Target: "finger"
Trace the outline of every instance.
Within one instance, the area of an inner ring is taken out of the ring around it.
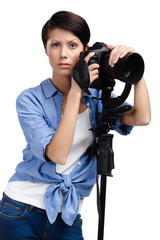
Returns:
[[[88,63],[90,59],[94,56],[95,53],[94,52],[90,52],[84,59],[86,62],[87,63]]]
[[[132,47],[128,47],[128,49],[123,49],[125,50],[121,53],[120,58],[123,58],[126,54],[130,52],[130,53],[134,53],[135,51]]]
[[[92,64],[88,66],[90,77],[90,84],[95,80],[99,78],[99,71],[100,65],[96,63],[94,64]]]
[[[120,52],[124,47],[124,45],[116,45],[114,49],[111,51],[109,61],[109,65],[113,66],[115,61],[116,59],[117,61],[117,55],[120,56],[118,55]]]
[[[95,75],[90,79],[90,83],[91,85],[93,81],[94,83],[94,80],[99,79],[99,75],[97,75],[99,74]]]
[[[90,65],[89,64],[88,69],[91,71],[95,69],[99,69],[100,67],[100,65],[96,63],[94,63]]]
[[[123,58],[127,53],[131,52],[135,52],[135,50],[131,47],[130,47],[123,45],[117,45],[113,50],[110,55],[109,64],[110,65],[113,67],[115,63],[118,63],[116,62],[120,59],[118,58]]]
[[[116,64],[114,63],[118,63],[116,62],[120,59],[118,58],[122,58],[128,54],[128,53],[135,52],[133,48],[125,46],[123,48],[119,49],[119,50],[115,56],[114,59],[113,63]]]
[[[99,79],[99,74],[95,74],[94,76],[90,77],[90,83],[91,85],[93,81],[97,79]]]
[[[90,84],[95,80],[99,78],[99,71],[100,70],[96,69],[90,72]]]
[[[111,44],[108,44],[107,46],[110,50],[114,49],[115,46]]]
[[[119,59],[121,56],[125,56],[127,54],[128,50],[127,51],[128,48],[124,46],[122,46],[118,48],[116,52],[112,55],[111,65],[112,65],[116,64]]]
[[[90,75],[91,77],[95,75],[99,74],[99,70],[97,69],[96,69],[92,71],[91,70]]]

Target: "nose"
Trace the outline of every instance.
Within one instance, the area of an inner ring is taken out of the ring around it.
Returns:
[[[60,55],[61,53],[60,57],[63,59],[67,58],[67,51],[66,46],[62,46],[61,51]]]

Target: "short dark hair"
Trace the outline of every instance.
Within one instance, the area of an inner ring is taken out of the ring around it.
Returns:
[[[71,31],[72,33],[78,37],[84,46],[84,49],[88,43],[90,39],[90,31],[89,27],[87,23],[82,17],[71,12],[65,11],[59,11],[52,15],[50,19],[46,22],[42,29],[42,39],[44,47],[46,48],[46,44],[48,39],[48,35],[50,31],[51,30],[58,27],[59,28],[60,28]]]

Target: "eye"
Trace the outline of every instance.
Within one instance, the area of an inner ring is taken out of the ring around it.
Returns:
[[[74,49],[75,48],[77,47],[77,44],[73,43],[72,42],[69,46],[69,47]]]
[[[52,47],[56,48],[59,47],[60,44],[58,43],[54,43],[53,42]]]

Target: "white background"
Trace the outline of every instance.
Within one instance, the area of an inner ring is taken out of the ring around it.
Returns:
[[[114,177],[108,179],[107,190],[105,231],[105,239],[112,240],[122,239],[125,240],[143,240],[160,239],[159,223],[160,217],[160,196],[159,192],[160,186],[159,127],[159,115],[160,78],[159,74],[160,64],[159,58],[160,50],[159,46],[160,42],[159,25],[160,21],[158,0],[146,1],[137,0],[131,1],[124,0],[100,1],[73,1],[29,0],[6,0],[0,3],[0,112],[0,148],[0,195],[4,190],[8,180],[12,175],[16,166],[22,159],[22,150],[26,144],[21,130],[19,125],[15,108],[15,103],[17,95],[26,88],[38,85],[43,80],[51,76],[51,70],[41,42],[41,28],[54,12],[61,10],[67,10],[72,11],[84,17],[87,21],[90,27],[92,35],[90,45],[97,41],[113,44],[122,43],[134,47],[143,57],[145,61],[145,77],[149,91],[152,109],[152,120],[149,126],[143,127],[135,127],[131,135],[126,137],[114,133],[113,147],[115,154],[115,163],[116,167],[113,172]],[[97,239],[97,226],[96,191],[95,187],[90,197],[85,200],[82,211],[84,235],[86,240],[92,240]],[[132,104],[133,102],[133,90],[127,100]]]

